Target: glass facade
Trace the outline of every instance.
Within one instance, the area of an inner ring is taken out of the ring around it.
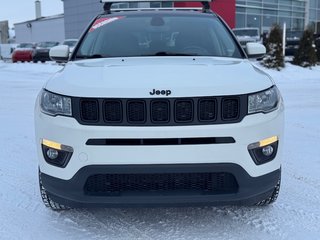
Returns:
[[[273,24],[276,23],[282,25],[286,22],[287,29],[294,30],[303,30],[306,25],[310,24],[314,26],[315,31],[317,31],[317,25],[319,25],[319,32],[320,30],[320,26],[318,22],[320,21],[320,0],[236,0],[236,28],[251,27],[255,27],[260,28],[261,32],[268,31]]]
[[[309,24],[314,28],[315,32],[320,33],[320,0],[309,0],[309,10],[310,8],[309,15]]]

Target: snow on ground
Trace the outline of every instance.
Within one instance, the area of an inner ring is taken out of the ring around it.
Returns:
[[[286,69],[280,72],[268,70],[269,74],[275,79],[283,95],[286,107],[286,131],[283,170],[282,188],[277,202],[271,206],[263,208],[259,207],[217,207],[187,208],[157,208],[72,210],[58,213],[45,208],[41,201],[38,190],[37,167],[37,161],[34,138],[33,113],[34,103],[37,94],[46,80],[61,67],[51,64],[13,64],[0,62],[0,198],[0,239],[105,239],[268,239],[320,239],[320,103],[320,66],[310,70],[297,67],[288,64]]]

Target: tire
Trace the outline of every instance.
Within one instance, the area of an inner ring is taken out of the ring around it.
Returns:
[[[42,184],[40,170],[39,171],[39,184],[41,197],[44,204],[44,205],[52,210],[56,211],[69,210],[70,208],[70,207],[60,204],[52,200],[49,196],[46,190],[43,186]]]
[[[281,179],[279,179],[271,195],[267,198],[255,204],[257,206],[265,206],[269,205],[273,203],[277,200],[279,194],[281,182]]]
[[[33,63],[37,63],[38,61],[37,60],[33,60]]]

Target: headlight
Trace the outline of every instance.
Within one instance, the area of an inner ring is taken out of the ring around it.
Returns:
[[[42,112],[46,113],[46,114],[54,116],[59,115],[72,116],[71,98],[52,93],[45,90],[43,90],[41,94],[40,103],[40,105]]]
[[[273,86],[273,87],[262,92],[256,93],[248,96],[248,114],[251,114],[259,112],[267,113],[276,110],[278,107],[280,99],[280,94],[276,86]]]

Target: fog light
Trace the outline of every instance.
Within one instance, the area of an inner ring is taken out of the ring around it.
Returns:
[[[262,150],[263,155],[267,156],[268,157],[272,155],[274,151],[273,147],[270,145],[269,146],[263,147]]]
[[[253,143],[248,146],[248,149],[249,153],[256,165],[259,165],[267,163],[271,161],[275,158],[277,153],[278,145],[279,140],[277,136],[275,136]]]
[[[72,156],[73,152],[73,148],[69,146],[65,145],[55,142],[49,140],[43,139],[42,142],[42,148],[43,156],[45,160],[47,163],[58,167],[65,168],[67,165]]]
[[[58,159],[57,158],[59,154],[57,150],[53,149],[48,149],[46,153],[48,157],[52,160]]]

